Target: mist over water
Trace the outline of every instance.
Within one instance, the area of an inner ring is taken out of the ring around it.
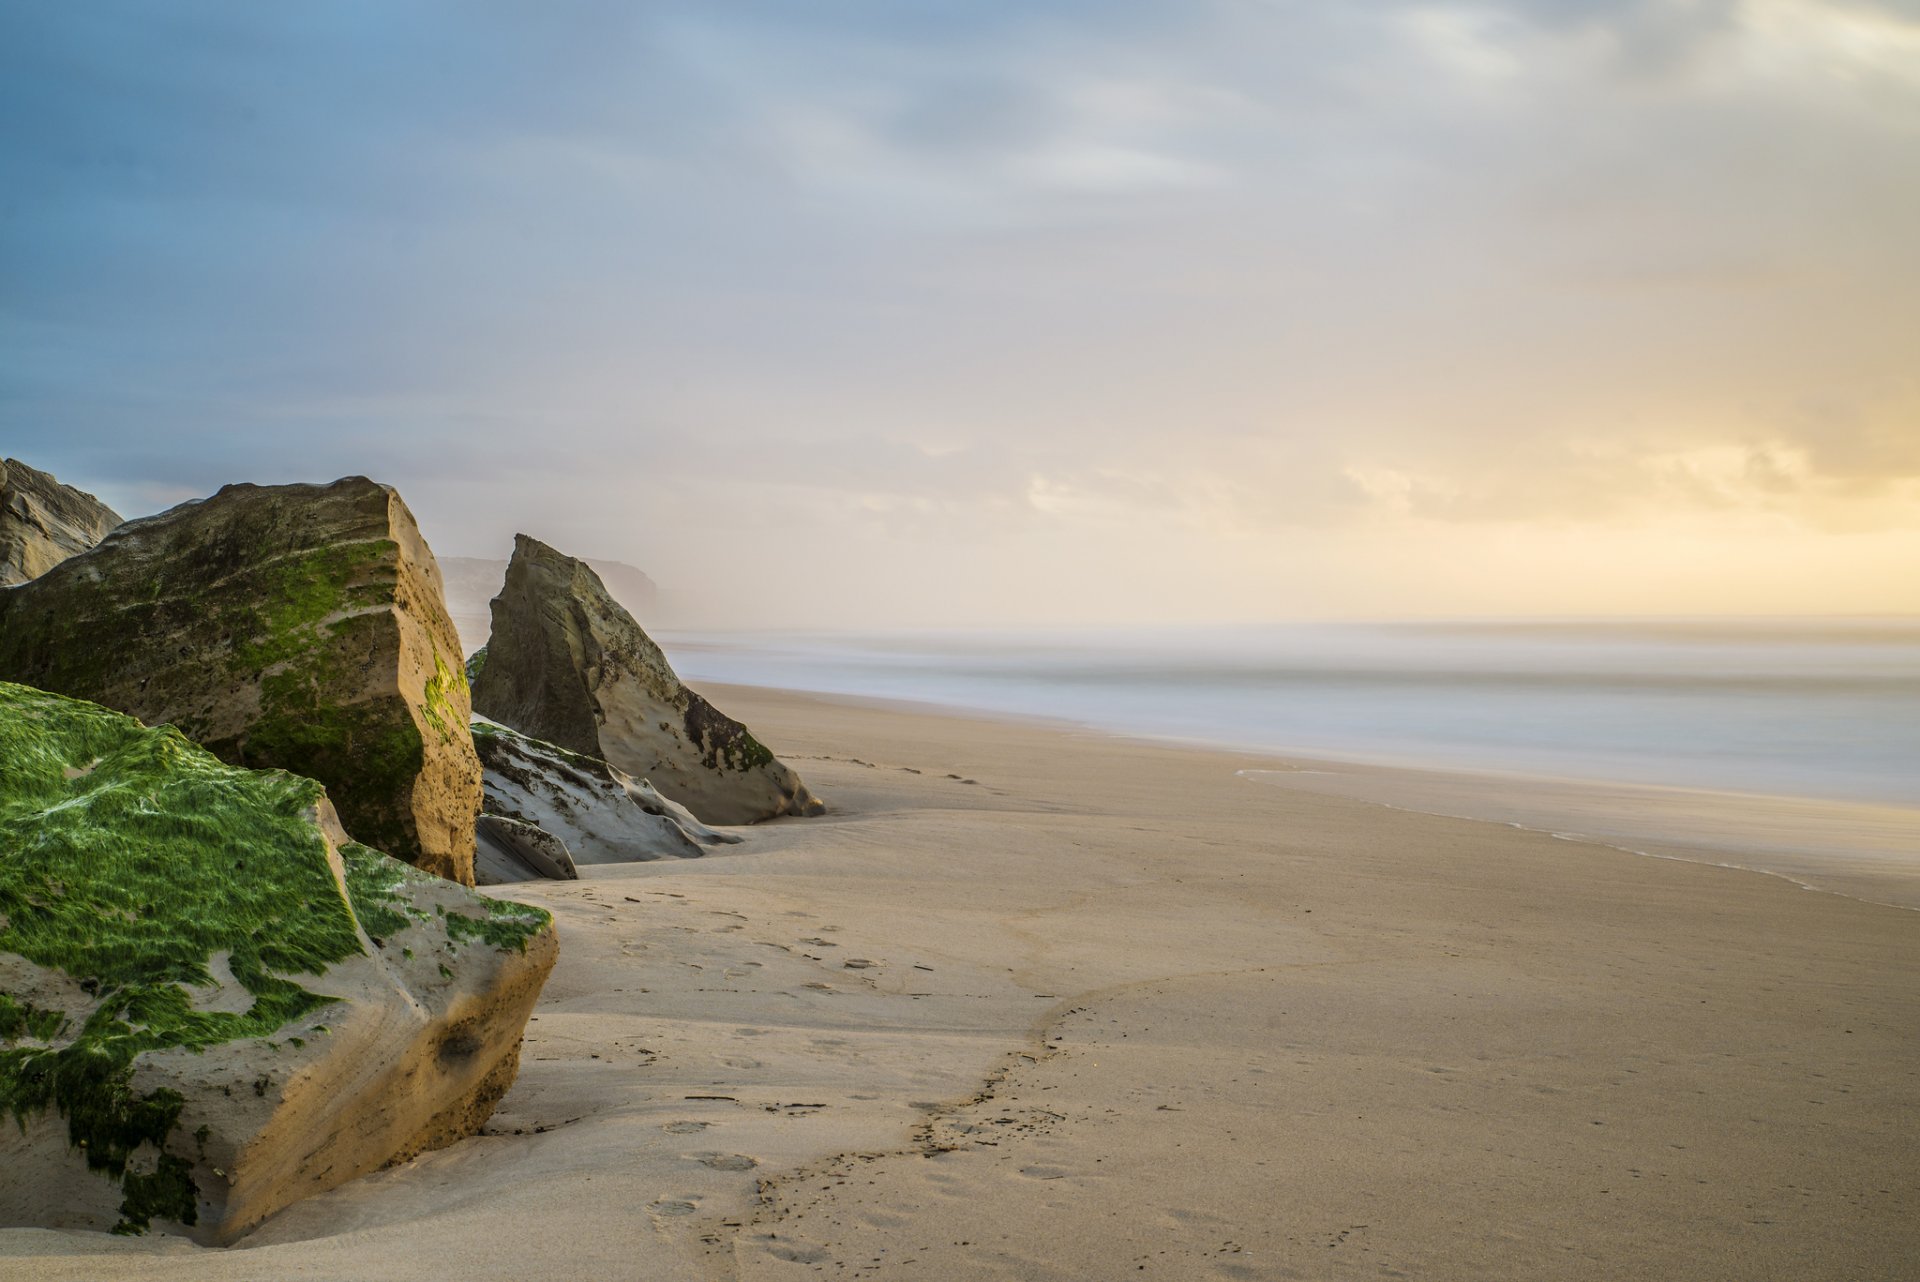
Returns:
[[[1828,622],[1302,625],[1115,632],[668,637],[671,657],[687,678],[901,699],[1065,719],[1108,730],[1346,761],[1920,805],[1920,624],[1899,619]]]
[[[925,702],[958,708],[1062,719],[1100,729],[1306,758],[1465,774],[1458,780],[1271,780],[1352,792],[1415,808],[1500,820],[1785,873],[1812,884],[1850,858],[1920,877],[1920,619],[1900,618],[1821,620],[1669,620],[1638,622],[1302,624],[1118,631],[772,635],[670,635],[663,640],[685,678]],[[1905,890],[1860,893],[1901,903],[1916,897]],[[1540,783],[1519,791],[1512,776]]]

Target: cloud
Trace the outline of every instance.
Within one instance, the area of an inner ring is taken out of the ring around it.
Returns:
[[[1385,0],[1364,4],[1053,0],[1030,4],[775,3],[329,4],[286,10],[204,0],[176,5],[11,6],[0,21],[0,439],[132,506],[228,481],[369,472],[397,482],[455,546],[498,544],[504,520],[549,521],[673,577],[749,589],[751,549],[769,533],[855,568],[808,609],[842,610],[880,573],[912,578],[884,545],[979,550],[979,576],[1143,556],[1135,538],[1268,567],[1300,537],[1439,527],[1608,531],[1674,515],[1820,531],[1906,528],[1919,450],[1910,335],[1920,331],[1920,8],[1865,0]]]

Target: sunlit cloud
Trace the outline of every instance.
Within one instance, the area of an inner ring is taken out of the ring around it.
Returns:
[[[1911,337],[1920,330],[1920,19],[1908,5],[1802,0],[1545,0],[1345,5],[1051,1],[1023,6],[568,4],[527,11],[385,6],[19,7],[0,17],[0,157],[15,176],[0,218],[0,425],[6,447],[142,511],[236,478],[268,481],[367,472],[399,484],[446,552],[499,550],[516,527],[644,566],[738,621],[1146,617],[1565,609],[1554,561],[1578,561],[1595,609],[1920,609],[1920,576],[1899,573],[1920,509],[1920,402]],[[769,547],[822,572],[769,577]],[[1141,594],[1143,573],[1179,584]]]

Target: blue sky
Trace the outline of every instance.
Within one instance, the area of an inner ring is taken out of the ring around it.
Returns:
[[[370,474],[398,485],[442,553],[504,553],[514,529],[648,568],[705,620],[763,624],[1072,622],[1374,614],[1920,609],[1920,478],[1920,3],[1742,0],[1118,3],[362,4],[7,4],[0,20],[0,446],[141,514],[236,481]]]

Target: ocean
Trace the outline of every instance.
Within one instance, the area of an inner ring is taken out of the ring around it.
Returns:
[[[1108,732],[1237,749],[1282,759],[1272,770],[1249,770],[1249,783],[1310,787],[1418,809],[1519,824],[1647,851],[1751,867],[1862,897],[1920,907],[1920,618],[1857,619],[1343,623],[1081,631],[855,634],[664,634],[660,638],[683,678],[898,700],[1058,720]]]

